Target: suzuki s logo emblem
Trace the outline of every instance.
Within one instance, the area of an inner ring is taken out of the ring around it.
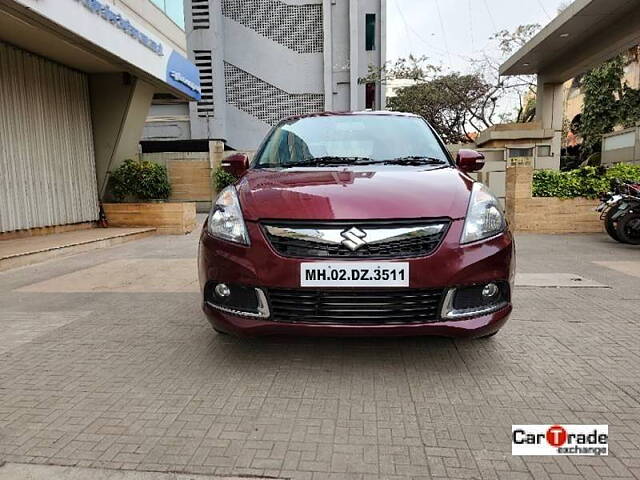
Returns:
[[[363,240],[367,235],[364,231],[356,227],[353,227],[349,229],[344,231],[340,234],[344,239],[341,244],[351,250],[354,251],[367,244],[367,242]]]

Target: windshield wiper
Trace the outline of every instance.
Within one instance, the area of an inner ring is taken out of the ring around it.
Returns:
[[[381,163],[387,164],[408,165],[434,165],[447,164],[446,161],[438,158],[425,156],[406,156],[382,161]]]
[[[371,159],[366,157],[351,157],[329,156],[321,156],[299,161],[286,163],[281,166],[286,167],[313,166],[332,165],[365,165],[375,162]]]

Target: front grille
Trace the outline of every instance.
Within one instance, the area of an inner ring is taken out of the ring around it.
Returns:
[[[449,225],[449,221],[440,221],[436,223],[445,225],[442,230],[430,235],[417,236],[374,243],[368,243],[353,251],[340,243],[330,244],[283,236],[272,235],[266,227],[264,230],[265,234],[271,244],[278,254],[286,257],[303,258],[409,258],[426,256],[435,251],[446,234]],[[369,224],[345,224],[345,228],[338,228],[342,231],[353,225],[364,230],[372,228]],[[404,224],[394,224],[398,227],[407,226]]]
[[[364,325],[428,323],[438,321],[444,289],[363,290],[359,289],[323,290],[295,289],[270,289],[268,293],[271,311],[271,320],[279,322],[317,324],[339,324]]]

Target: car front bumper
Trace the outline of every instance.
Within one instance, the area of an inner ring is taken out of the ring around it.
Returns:
[[[252,243],[250,247],[241,246],[213,238],[206,232],[206,224],[201,235],[199,253],[199,272],[200,284],[203,291],[203,309],[208,319],[216,329],[240,336],[281,335],[338,336],[410,336],[429,335],[459,337],[480,337],[489,335],[499,330],[507,320],[512,309],[510,301],[500,309],[487,314],[453,320],[438,319],[428,323],[387,324],[383,323],[367,324],[363,322],[357,324],[289,322],[276,321],[272,318],[249,317],[220,310],[204,301],[204,287],[209,282],[248,286],[268,290],[274,288],[300,289],[300,263],[335,259],[310,259],[286,258],[277,254],[266,239],[257,223],[248,222],[247,226]],[[474,285],[498,281],[512,283],[515,268],[513,239],[508,231],[490,239],[463,246],[458,244],[464,221],[455,219],[438,249],[429,256],[402,260],[410,263],[410,289],[442,289]],[[398,261],[392,258],[384,261]]]

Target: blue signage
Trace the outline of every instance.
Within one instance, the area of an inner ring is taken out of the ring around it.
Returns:
[[[178,53],[174,51],[171,54],[167,63],[166,76],[166,80],[168,84],[187,94],[196,100],[200,100],[202,91],[200,81],[199,72],[196,66],[187,59]]]
[[[96,14],[136,40],[143,45],[155,53],[160,56],[164,56],[163,47],[161,43],[152,39],[133,25],[132,26],[131,22],[120,14],[114,11],[106,4],[98,0],[75,0],[81,2],[87,9]]]

